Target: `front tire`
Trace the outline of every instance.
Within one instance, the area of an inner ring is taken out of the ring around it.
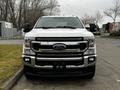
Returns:
[[[26,73],[24,73],[25,77],[28,79],[32,79],[32,75],[30,75]]]
[[[24,71],[24,76],[28,79],[33,79],[31,78],[34,77],[26,72],[30,72],[28,71],[26,66],[25,65],[23,69]]]
[[[91,72],[93,72],[88,75],[85,75],[85,79],[92,79],[95,75],[96,66],[93,66]]]

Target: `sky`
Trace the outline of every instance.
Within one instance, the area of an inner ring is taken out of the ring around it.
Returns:
[[[99,24],[107,23],[108,22],[112,22],[112,20],[108,17],[105,16],[103,12],[105,12],[103,11],[109,8],[113,5],[113,0],[58,0],[58,2],[60,6],[60,11],[62,15],[74,15],[80,17],[84,16],[85,14],[94,15],[97,10],[98,12],[98,10],[104,15],[103,22]]]

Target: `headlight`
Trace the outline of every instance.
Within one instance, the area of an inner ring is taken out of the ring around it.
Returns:
[[[25,47],[29,48],[30,46],[30,42],[35,39],[33,38],[25,38],[25,39],[24,43]]]
[[[31,49],[26,49],[25,48],[24,53],[29,55],[30,53],[31,55],[30,50]]]
[[[24,41],[25,47],[30,47],[30,41],[32,40],[28,39],[25,39],[25,43]]]
[[[30,55],[34,55],[35,54],[32,50],[28,49],[24,49],[24,54]]]
[[[95,43],[95,40],[93,39],[89,39],[89,47],[94,47]]]

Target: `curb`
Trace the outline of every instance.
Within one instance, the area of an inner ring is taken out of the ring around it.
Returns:
[[[9,90],[13,87],[23,74],[23,68],[21,68],[15,75],[3,84],[3,85],[0,89],[1,90]]]

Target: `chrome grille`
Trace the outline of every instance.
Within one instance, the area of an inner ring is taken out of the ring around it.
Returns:
[[[65,57],[81,57],[84,51],[85,52],[88,48],[88,41],[82,41],[82,38],[81,40],[80,38],[81,41],[70,41],[71,38],[68,39],[68,37],[66,41],[64,41],[62,37],[62,39],[60,38],[58,39],[57,37],[57,39],[55,38],[48,38],[49,42],[48,40],[47,42],[46,40],[47,38],[40,40],[42,39],[40,37],[38,41],[38,39],[35,41],[31,41],[31,49],[35,52],[36,52],[37,57],[54,57],[52,58],[56,57],[54,58]],[[56,43],[65,44],[66,46],[64,50],[55,50],[53,47],[54,43],[55,45]],[[56,42],[55,40],[59,39]],[[53,42],[53,39],[55,39],[54,41]],[[63,41],[60,41],[59,40],[61,40]],[[44,42],[43,40],[44,40],[45,40]]]

